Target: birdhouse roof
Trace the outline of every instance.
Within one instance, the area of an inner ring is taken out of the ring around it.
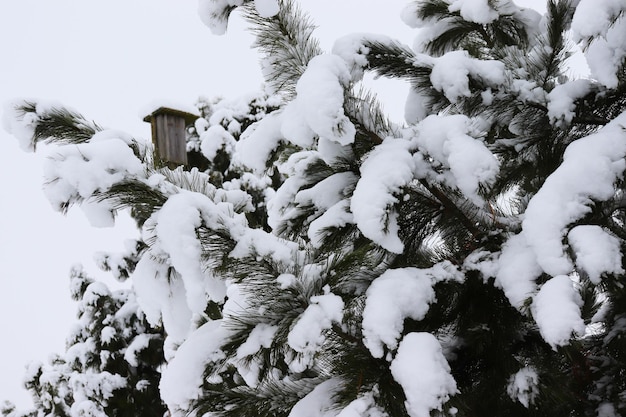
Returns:
[[[175,116],[184,118],[186,124],[191,124],[200,117],[199,115],[180,110],[175,109],[168,107],[159,107],[151,113],[144,117],[143,122],[151,122],[153,118],[157,116],[162,114]]]

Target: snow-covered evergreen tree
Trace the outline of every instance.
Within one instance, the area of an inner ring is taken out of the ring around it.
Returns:
[[[14,407],[6,406],[2,414],[10,417],[79,416],[118,416],[163,415],[166,410],[158,391],[160,376],[159,367],[164,363],[163,352],[163,333],[162,328],[149,326],[137,303],[134,293],[128,290],[111,290],[104,284],[88,278],[80,266],[71,271],[71,297],[78,302],[78,321],[67,341],[67,349],[64,354],[52,356],[48,363],[33,363],[29,365],[25,385],[33,397],[35,409],[29,412],[16,411]],[[117,264],[123,272],[129,266]]]
[[[331,417],[366,416],[618,416],[626,411],[626,299],[624,259],[626,211],[623,176],[626,164],[626,4],[621,0],[549,0],[545,17],[507,0],[423,0],[411,2],[401,15],[406,23],[420,29],[412,47],[382,35],[360,34],[337,39],[332,52],[323,53],[313,37],[313,26],[292,0],[200,1],[201,17],[215,33],[224,33],[230,12],[240,7],[256,33],[269,94],[234,102],[213,102],[190,130],[189,149],[202,152],[208,171],[158,168],[153,165],[148,146],[120,132],[105,130],[70,111],[43,103],[13,103],[8,127],[27,150],[44,140],[58,147],[46,170],[46,193],[60,211],[78,202],[98,225],[112,219],[116,210],[129,209],[141,229],[141,252],[130,279],[147,322],[166,333],[160,395],[172,415]],[[406,81],[410,87],[404,126],[388,121],[373,95],[361,84],[365,72]],[[571,52],[571,38],[583,47],[591,72],[590,78],[568,79],[566,61]]]

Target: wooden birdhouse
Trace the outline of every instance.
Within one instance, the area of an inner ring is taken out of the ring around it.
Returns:
[[[186,127],[194,123],[200,116],[187,112],[166,107],[160,107],[154,111],[142,120],[151,123],[152,131],[152,138],[155,148],[156,156],[162,162],[172,169],[182,165],[185,166],[188,164],[186,144]]]

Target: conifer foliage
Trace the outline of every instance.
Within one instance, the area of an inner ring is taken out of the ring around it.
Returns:
[[[165,404],[170,415],[323,417],[524,416],[616,416],[626,412],[626,329],[624,172],[626,168],[626,7],[622,0],[549,0],[544,17],[509,0],[420,0],[411,2],[401,15],[406,23],[420,30],[413,48],[383,35],[357,34],[338,39],[331,52],[322,52],[313,37],[313,26],[294,1],[200,1],[200,14],[213,32],[224,33],[230,12],[240,7],[256,35],[268,91],[236,101],[201,102],[202,117],[189,130],[189,151],[201,152],[205,170],[157,167],[148,144],[84,120],[78,113],[44,103],[13,102],[9,129],[28,151],[43,140],[58,148],[46,169],[46,193],[58,210],[78,203],[96,225],[110,221],[118,210],[128,209],[142,231],[134,266],[128,272],[136,298],[149,326],[134,329],[141,341],[159,343],[162,328],[164,364],[156,360],[145,362],[160,374],[159,390],[148,404]],[[406,81],[410,88],[404,125],[389,122],[374,96],[361,83],[365,72]],[[592,72],[588,78],[569,79],[566,61],[571,53],[570,37],[582,46]],[[108,415],[123,415],[128,404],[100,391],[97,405]],[[81,415],[65,400],[54,402],[61,412],[40,400],[42,415]],[[38,390],[65,398],[67,381],[60,380]],[[81,297],[97,300],[106,294],[92,283]],[[126,366],[139,364],[133,356],[135,341],[125,345]],[[109,331],[102,330],[95,349],[104,352]],[[109,386],[129,384],[128,375]],[[67,358],[52,366],[69,366]],[[145,380],[152,388],[155,374]]]
[[[158,387],[160,378],[159,367],[164,363],[163,352],[164,335],[161,327],[150,327],[139,307],[132,291],[124,290],[111,291],[107,286],[86,276],[81,267],[75,267],[71,273],[71,297],[78,302],[78,320],[67,340],[67,351],[62,355],[53,355],[48,363],[31,363],[24,384],[33,397],[35,409],[29,412],[19,412],[9,404],[3,410],[3,415],[14,417],[73,416],[116,416],[163,415],[166,409],[160,398]]]

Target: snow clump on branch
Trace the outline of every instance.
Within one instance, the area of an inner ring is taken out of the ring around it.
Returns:
[[[199,0],[198,7],[198,13],[202,21],[211,31],[214,35],[222,35],[226,33],[229,17],[232,10],[244,4],[250,2],[250,0]],[[277,0],[254,0],[254,7],[260,17],[271,17],[275,15],[279,12],[279,5]]]

